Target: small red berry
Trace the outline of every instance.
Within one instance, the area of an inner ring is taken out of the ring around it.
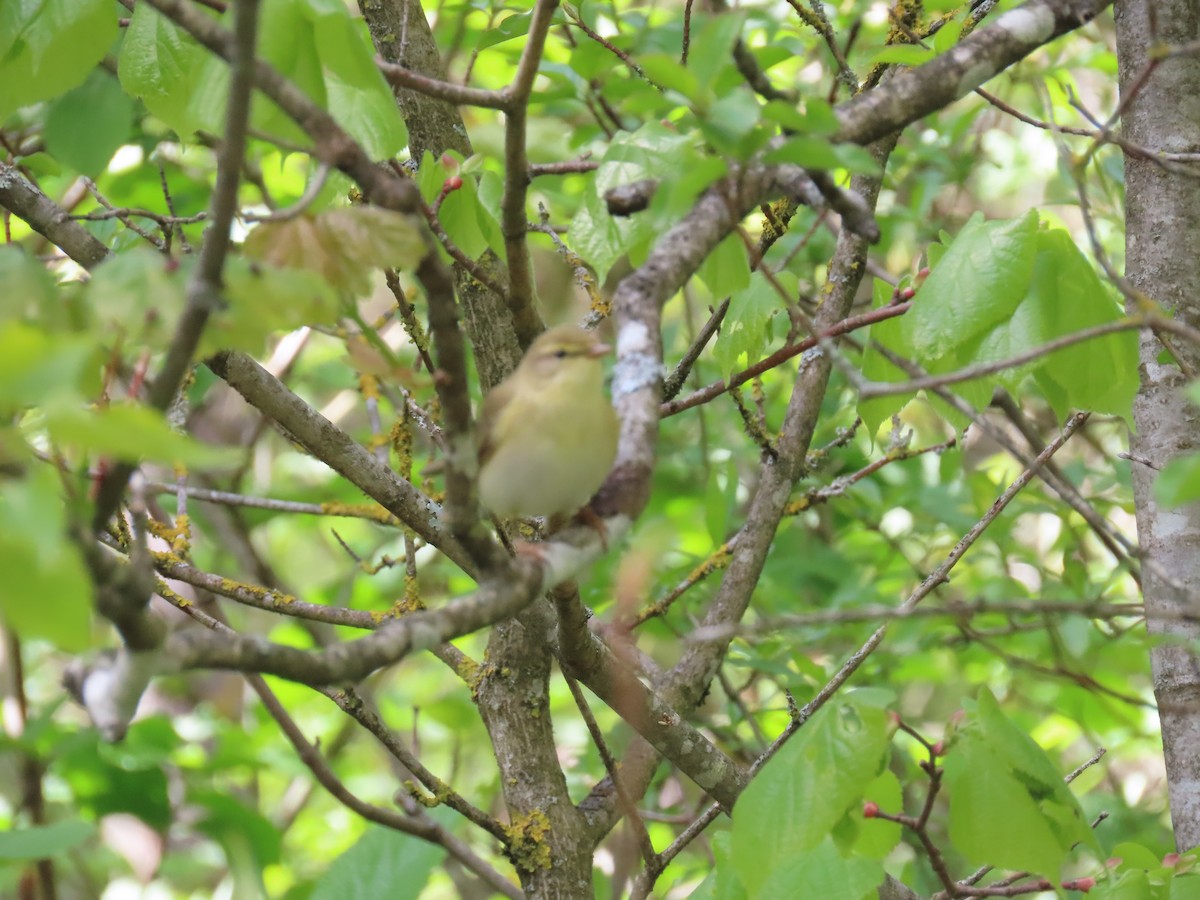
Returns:
[[[441,164],[444,168],[449,169],[457,168],[457,162],[454,157],[449,154],[443,154],[440,159]]]
[[[1167,853],[1163,858],[1163,865],[1167,867],[1175,867],[1180,862],[1180,855],[1177,853],[1171,852],[1173,853]]]
[[[1062,887],[1067,890],[1074,890],[1087,893],[1096,885],[1096,878],[1089,876],[1062,882]]]
[[[460,189],[463,185],[463,179],[459,176],[455,175],[447,178],[444,183],[443,190],[448,193]]]
[[[880,811],[878,804],[872,801],[866,801],[863,805],[862,815],[868,819],[877,817]]]
[[[935,757],[942,757],[945,753],[944,741],[939,741],[932,745],[931,751]]]

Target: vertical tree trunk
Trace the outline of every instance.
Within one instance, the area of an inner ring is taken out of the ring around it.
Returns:
[[[1175,456],[1200,451],[1200,411],[1181,394],[1188,380],[1183,371],[1198,371],[1200,348],[1172,345],[1183,357],[1183,367],[1163,357],[1164,346],[1150,333],[1141,337],[1140,386],[1134,412],[1136,432],[1132,439],[1134,491],[1139,539],[1144,554],[1143,592],[1151,633],[1159,638],[1151,652],[1154,686],[1160,713],[1173,823],[1179,850],[1200,846],[1200,661],[1194,651],[1200,625],[1156,620],[1155,613],[1200,612],[1200,504],[1168,509],[1155,501],[1152,489],[1157,472]],[[1186,54],[1164,60],[1147,75],[1147,66],[1157,46],[1185,44],[1200,37],[1200,0],[1120,0],[1115,4],[1124,136],[1137,145],[1157,153],[1200,153],[1200,56]],[[1134,287],[1190,325],[1200,325],[1200,180],[1168,171],[1156,162],[1126,153],[1126,275]]]

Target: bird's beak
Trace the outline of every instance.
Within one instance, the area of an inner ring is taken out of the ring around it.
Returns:
[[[600,343],[594,343],[589,348],[586,355],[590,358],[598,358],[607,355],[612,349],[611,345]]]

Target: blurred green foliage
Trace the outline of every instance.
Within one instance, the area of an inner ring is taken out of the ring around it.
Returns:
[[[63,896],[148,896],[373,897],[403,879],[405,896],[456,897],[458,875],[435,848],[367,824],[324,792],[238,677],[220,673],[157,682],[124,744],[108,747],[62,695],[58,679],[73,653],[116,640],[93,616],[87,571],[66,526],[86,504],[90,472],[112,458],[135,458],[164,483],[185,465],[194,484],[300,504],[361,504],[361,493],[255,418],[202,368],[189,388],[186,421],[168,420],[124,401],[144,369],[160,359],[181,308],[213,181],[227,68],[142,2],[131,13],[109,0],[0,4],[0,115],[6,158],[73,213],[115,255],[88,278],[16,217],[6,217],[0,268],[0,607],[10,691],[28,710],[0,743],[0,894],[11,896],[31,857],[53,855]],[[673,861],[658,884],[666,896],[785,896],[799,885],[837,883],[819,896],[865,897],[886,870],[925,894],[939,888],[925,851],[891,822],[863,820],[861,803],[917,814],[930,787],[922,744],[896,732],[885,706],[946,754],[946,782],[929,827],[956,878],[987,862],[1056,876],[1099,874],[1107,857],[1119,857],[1105,896],[1159,897],[1191,863],[1163,864],[1170,842],[1144,631],[1132,620],[1051,614],[1054,603],[1135,602],[1138,587],[1077,514],[1035,480],[977,542],[936,599],[962,610],[896,621],[854,678],[857,689],[824,708],[763,770],[734,812]],[[542,207],[601,281],[636,266],[704,189],[787,130],[775,158],[827,170],[837,180],[872,168],[859,149],[829,143],[846,90],[820,37],[785,9],[753,3],[730,15],[693,14],[685,64],[681,6],[613,2],[560,8],[530,104],[529,159],[538,164],[586,156],[595,168],[534,178],[528,211]],[[698,715],[726,751],[752,762],[876,628],[870,610],[896,606],[935,568],[1021,469],[977,430],[936,453],[965,423],[923,397],[859,401],[848,373],[834,370],[797,508],[779,530],[747,624]],[[932,262],[914,313],[874,328],[873,337],[939,373],[998,358],[1119,315],[1087,255],[1073,173],[1060,162],[1056,136],[970,97],[906,130],[887,167],[877,216],[884,237],[871,255],[876,270],[907,286]],[[399,389],[429,405],[433,381],[394,322],[377,264],[413,262],[413,230],[331,251],[320,229],[375,212],[348,204],[349,183],[300,153],[308,139],[269,102],[257,102],[240,206],[254,215],[316,197],[272,256],[271,229],[239,223],[224,298],[203,349],[238,347],[279,363],[291,388],[366,445],[386,448],[392,426],[410,428],[414,481],[438,489],[423,473],[435,447],[408,419]],[[652,605],[708,562],[717,570],[636,631],[639,648],[665,664],[674,662],[720,580],[721,546],[738,530],[764,457],[728,396],[663,421],[654,492],[630,539],[587,574],[582,597],[604,622]],[[307,601],[385,614],[410,592],[433,607],[472,589],[471,581],[435,554],[419,551],[409,578],[403,530],[375,521],[192,502],[186,508],[193,566],[293,593]],[[1055,460],[1102,516],[1133,537],[1124,422],[1134,378],[1126,332],[961,387],[980,407],[1002,385],[1046,438],[1073,406],[1103,412]],[[260,51],[380,159],[404,154],[405,131],[361,25],[335,0],[266,0]],[[411,742],[424,764],[482,809],[497,812],[500,786],[487,736],[467,686],[437,661],[422,655],[372,677],[363,688],[386,723]],[[725,377],[779,347],[795,320],[733,236],[665,310],[665,359],[678,361],[711,308],[732,297],[724,328],[684,390]],[[1078,122],[1072,95],[1107,116],[1116,98],[1111,22],[1105,19],[1040,51],[987,88],[1037,119]],[[502,116],[464,108],[475,157],[425,157],[416,178],[430,203],[457,172],[466,180],[439,208],[446,233],[469,256],[503,249],[496,217],[504,172]],[[509,84],[529,26],[528,6],[450,1],[427,8],[451,78],[493,89]],[[352,793],[386,808],[409,775],[313,690],[269,679],[276,694]],[[891,46],[884,3],[848,0],[824,7],[850,68],[862,78],[876,63],[915,63],[953,47],[965,14],[956,2],[925,2],[926,16],[953,15],[927,48]],[[821,298],[835,236],[815,211],[802,206],[764,261],[807,310]],[[551,698],[560,758],[576,800],[605,774],[565,684],[555,678]],[[1122,211],[1119,150],[1101,146],[1085,177],[1101,246],[1120,267]],[[679,775],[663,769],[648,796],[650,837],[660,851],[702,807],[702,796]],[[352,634],[223,603],[220,611],[237,630],[304,647]],[[801,362],[791,360],[743,387],[743,404],[766,435],[779,425]],[[615,220],[604,207],[604,190],[646,177],[660,182],[646,212]],[[768,78],[797,97],[764,101],[747,88],[730,52],[739,37]],[[529,235],[552,298],[570,293],[549,235]],[[503,868],[506,861],[470,824],[437,810],[438,819]],[[597,861],[598,892],[630,861],[616,838]],[[614,713],[593,704],[618,757],[631,738]],[[895,379],[895,369],[850,345],[846,352],[875,380]],[[47,823],[34,828],[24,796],[30,777],[41,783]],[[1195,465],[1167,486],[1169,500],[1197,497]],[[1109,754],[1065,789],[1057,780],[1102,747]],[[157,517],[178,527],[176,498],[150,492]],[[986,603],[1029,603],[1037,613],[962,612]],[[856,312],[891,301],[893,287],[880,279]],[[365,351],[345,339],[365,326],[386,340]],[[115,840],[122,813],[146,826]],[[373,426],[363,398],[379,399],[383,426]],[[483,635],[455,642],[480,660]],[[421,311],[412,276],[400,273],[401,288]],[[636,68],[585,34],[602,33]],[[134,858],[158,853],[162,864],[143,872]],[[291,355],[280,340],[310,326]],[[829,614],[793,627],[779,621],[800,614]],[[304,241],[332,253],[325,266]]]

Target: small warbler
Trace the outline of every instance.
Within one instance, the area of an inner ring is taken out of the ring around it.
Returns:
[[[618,421],[604,391],[600,358],[611,349],[593,335],[572,325],[553,327],[535,339],[515,371],[486,395],[479,418],[479,490],[483,504],[500,519],[515,516],[551,516],[574,513],[586,504],[605,479],[615,457],[618,435]]]

